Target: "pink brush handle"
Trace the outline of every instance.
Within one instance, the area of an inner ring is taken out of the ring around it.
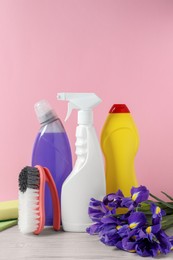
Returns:
[[[40,182],[39,195],[39,199],[38,208],[39,206],[38,213],[39,211],[38,218],[39,224],[37,230],[34,231],[34,234],[38,235],[43,229],[45,224],[45,204],[44,202],[45,198],[44,200],[45,192],[45,184],[46,178],[45,173],[43,167],[42,167],[38,165],[34,166],[38,169],[40,176]]]
[[[53,205],[53,224],[54,230],[59,230],[60,228],[60,207],[59,198],[56,186],[53,179],[51,174],[49,170],[47,169],[49,168],[44,167],[45,174],[46,176],[46,180],[48,184],[49,188],[51,192],[52,199]]]

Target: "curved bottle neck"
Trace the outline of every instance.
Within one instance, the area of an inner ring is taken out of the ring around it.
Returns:
[[[79,111],[78,112],[78,125],[87,125],[85,126],[89,125],[93,125],[93,111],[91,110],[81,110]]]
[[[40,122],[41,127],[42,127],[55,121],[58,120],[58,117],[54,117],[50,118],[47,120],[41,123]]]

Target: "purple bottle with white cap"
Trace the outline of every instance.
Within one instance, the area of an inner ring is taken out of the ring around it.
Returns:
[[[40,165],[49,169],[55,182],[57,188],[60,201],[61,201],[61,191],[62,185],[64,181],[71,172],[72,170],[72,159],[70,146],[68,138],[65,130],[60,120],[47,101],[42,100],[35,104],[35,111],[38,119],[41,125],[40,130],[36,138],[35,143],[33,148],[32,159],[32,166]],[[45,203],[46,225],[49,226],[53,224],[53,211],[51,195],[50,190],[46,184],[45,191]]]

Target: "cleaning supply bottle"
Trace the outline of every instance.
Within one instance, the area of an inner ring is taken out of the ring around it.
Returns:
[[[139,144],[139,138],[137,128],[128,108],[125,104],[114,104],[110,110],[107,118],[103,127],[101,135],[101,145],[103,153],[105,157],[106,186],[106,194],[118,192],[118,189],[122,190],[125,196],[129,196],[132,186],[138,186],[134,166],[134,162],[135,156],[137,152]]]
[[[64,231],[79,232],[85,232],[87,227],[92,223],[88,215],[88,209],[90,200],[92,197],[99,200],[103,199],[106,193],[105,180],[104,166],[102,154],[100,146],[93,123],[93,113],[92,109],[101,102],[101,99],[97,97],[94,93],[59,93],[57,96],[58,99],[68,101],[68,110],[66,118],[66,121],[70,115],[72,110],[75,109],[79,110],[78,113],[78,125],[76,129],[76,151],[77,159],[74,167],[71,173],[68,177],[63,184],[62,190],[61,203],[62,223]]]
[[[60,200],[61,194],[62,185],[64,181],[70,173],[72,169],[72,160],[71,151],[68,138],[65,130],[60,120],[56,114],[47,101],[42,100],[35,104],[35,111],[39,121],[41,125],[40,130],[36,138],[35,143],[33,148],[32,159],[32,166],[40,165],[49,169],[55,182],[59,197]],[[53,224],[53,209],[51,195],[48,185],[46,183],[45,192],[45,202],[46,220],[45,225],[49,226]]]

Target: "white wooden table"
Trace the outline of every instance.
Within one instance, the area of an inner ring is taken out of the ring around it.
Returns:
[[[116,259],[141,260],[145,258],[143,258],[133,253],[123,252],[125,251],[118,250],[112,247],[106,246],[99,241],[97,236],[91,236],[86,233],[72,233],[60,231],[58,232],[53,231],[51,228],[46,228],[39,236],[31,235],[24,235],[19,232],[17,225],[4,231],[0,232],[0,260],[19,259],[17,260],[25,259],[38,260],[42,259],[46,260],[59,259],[67,260],[78,259],[82,259],[86,260],[88,259],[103,260]],[[159,256],[159,259],[168,259],[173,260],[173,251],[171,253],[165,256]],[[167,232],[169,235],[173,234],[173,228]],[[145,259],[154,259],[149,257]]]

